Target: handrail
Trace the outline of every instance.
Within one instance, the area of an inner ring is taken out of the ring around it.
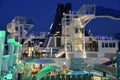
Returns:
[[[117,76],[117,68],[116,67],[112,67],[104,65],[99,64],[95,64],[94,67],[94,69],[102,72],[105,72],[112,75]]]

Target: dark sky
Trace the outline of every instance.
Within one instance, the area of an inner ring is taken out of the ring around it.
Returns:
[[[75,11],[79,9],[83,4],[96,4],[98,6],[102,6],[106,8],[110,8],[118,10],[120,10],[120,0],[0,0],[0,29],[5,29],[7,24],[8,23],[16,16],[23,16],[31,18],[34,20],[35,25],[33,29],[35,31],[49,31],[49,28],[54,18],[54,16],[56,12],[57,4],[60,3],[64,3],[64,4],[68,2],[72,3],[72,9]],[[88,29],[89,27],[93,33],[98,34],[100,33],[101,35],[104,34],[112,34],[112,35],[117,32],[120,32],[120,21],[114,21],[110,19],[95,19],[88,24],[86,28]]]

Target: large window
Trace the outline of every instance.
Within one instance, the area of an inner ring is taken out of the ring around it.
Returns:
[[[116,46],[115,42],[111,42],[109,43],[105,42],[105,44],[103,41],[102,46],[102,48],[115,48],[115,44]]]

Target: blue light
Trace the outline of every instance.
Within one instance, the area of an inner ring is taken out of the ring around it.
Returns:
[[[53,22],[50,27],[50,31],[51,30],[53,26]]]
[[[42,61],[37,62],[40,64],[46,64],[46,62]]]

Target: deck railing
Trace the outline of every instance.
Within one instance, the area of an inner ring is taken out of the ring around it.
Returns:
[[[102,72],[107,72],[105,73],[110,74],[116,76],[117,76],[117,68],[115,67],[108,66],[99,64],[95,64],[94,67],[94,69]]]

